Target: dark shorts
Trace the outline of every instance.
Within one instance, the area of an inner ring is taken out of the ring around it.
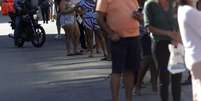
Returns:
[[[117,42],[113,42],[111,43],[112,53],[112,73],[122,73],[130,71],[132,72],[136,72],[140,66],[141,54],[140,49],[141,51],[140,45],[140,41],[139,37],[131,37],[127,38],[122,38]]]

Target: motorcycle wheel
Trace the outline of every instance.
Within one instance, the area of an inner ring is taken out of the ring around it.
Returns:
[[[18,39],[14,39],[14,43],[16,47],[20,48],[23,47],[24,43],[24,40],[21,38],[16,38]]]
[[[36,33],[33,37],[32,43],[34,47],[41,48],[39,47],[43,46],[44,42],[45,44],[46,39],[46,35],[45,31],[42,26],[38,26],[36,29]]]

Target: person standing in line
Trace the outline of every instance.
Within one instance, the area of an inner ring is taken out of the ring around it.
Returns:
[[[93,14],[95,6],[96,6],[94,1],[92,0],[81,0],[79,3],[79,5],[81,9],[83,12],[83,17],[82,15],[83,21],[83,25],[85,29],[85,36],[87,51],[89,51],[89,57],[93,57],[93,42],[94,44],[93,40],[94,36],[93,37],[94,33],[93,29],[90,29],[92,25],[93,28],[93,26],[94,25],[90,24],[91,26],[88,25],[88,22],[91,23],[91,21],[89,21],[95,17],[91,16]]]
[[[49,18],[53,23],[54,19],[53,17],[54,13],[53,8],[54,4],[53,0],[49,0],[49,6],[50,4],[49,11]]]
[[[192,82],[191,77],[191,76],[190,72],[188,72],[188,76],[186,80],[181,84],[184,85],[191,85],[192,84],[191,80]],[[196,7],[200,12],[201,10],[201,0],[198,0],[196,3]]]
[[[158,85],[157,82],[157,74],[158,76],[157,68],[156,64],[154,60],[151,47],[152,43],[151,39],[150,34],[146,29],[146,28],[142,27],[144,26],[142,24],[140,30],[141,36],[140,40],[141,40],[142,53],[142,57],[141,66],[138,72],[137,78],[137,82],[135,88],[135,93],[140,95],[141,93],[141,87],[143,79],[144,78],[147,71],[150,70],[151,77],[152,89],[153,92],[157,92],[158,87],[156,86]]]
[[[55,9],[56,13],[56,22],[57,30],[58,34],[54,37],[57,39],[60,39],[61,37],[61,30],[60,17],[60,7],[59,7],[61,0],[54,0]]]
[[[193,1],[191,0],[179,0],[178,16],[178,20],[180,31],[181,36],[182,40],[185,50],[185,62],[188,69],[190,70],[191,74],[192,83],[193,95],[193,101],[201,101],[201,44],[200,46],[201,40],[201,27],[200,29],[201,23],[201,12],[193,7]],[[198,5],[196,6],[201,6],[198,2]]]
[[[111,41],[112,64],[111,86],[112,97],[112,101],[119,101],[119,96],[120,84],[121,76],[123,76],[123,80],[125,85],[125,89],[126,101],[132,101],[132,94],[134,79],[134,73],[139,70],[138,69],[140,66],[140,50],[139,29],[139,21],[142,16],[142,15],[137,12],[138,6],[139,8],[138,1],[136,0],[97,0],[97,4],[96,8],[97,14],[97,20],[102,29],[106,32],[108,37]]]
[[[153,40],[152,42],[153,46],[153,48],[152,50],[156,59],[158,68],[159,69],[160,91],[160,95],[161,101],[169,101],[169,84],[171,79],[173,101],[181,101],[181,77],[182,77],[181,73],[175,74],[170,74],[167,68],[168,63],[170,54],[168,47],[169,44],[177,45],[179,37],[179,33],[176,31],[179,29],[174,29],[177,27],[176,18],[174,18],[174,11],[173,4],[173,0],[149,0],[145,2],[144,11],[144,23],[146,28],[151,32]]]
[[[138,95],[142,94],[141,93],[141,87],[143,79],[147,71],[150,70],[151,77],[152,89],[153,92],[157,92],[157,75],[158,75],[156,63],[155,63],[152,52],[152,43],[150,35],[150,33],[146,28],[145,26],[144,28],[144,24],[143,19],[140,24],[140,33],[141,37],[140,38],[141,42],[142,54],[141,66],[137,74],[135,83],[137,83],[133,86],[135,86],[134,93]],[[144,4],[146,0],[138,0],[140,7],[138,10],[141,14],[143,11]]]
[[[80,44],[82,49],[81,52],[85,52],[83,51],[87,49],[87,48],[85,40],[85,28],[83,24],[83,17],[82,19],[83,13],[82,9],[79,5],[79,3],[75,6],[77,6],[76,12],[76,16],[79,27],[80,33]]]
[[[90,53],[89,57],[93,57],[93,52],[94,42],[94,38],[95,40],[95,44],[96,52],[99,53],[100,53],[100,48],[101,48],[105,58],[107,56],[105,38],[104,40],[103,32],[97,22],[96,15],[97,15],[95,11],[96,2],[95,2],[92,0],[83,0],[80,2],[80,6],[83,12],[83,17],[82,15],[83,20],[83,24],[85,28],[86,33],[85,34],[87,40],[86,41],[87,48]]]
[[[82,55],[79,51],[78,46],[79,48],[79,42],[80,32],[78,27],[79,27],[76,20],[75,9],[75,4],[73,4],[72,0],[62,0],[60,3],[60,8],[61,12],[59,13],[61,13],[60,18],[60,23],[65,32],[66,42],[66,48],[67,56]]]
[[[49,0],[40,0],[38,3],[39,7],[40,5],[42,15],[43,23],[49,24],[48,23],[49,19],[49,9],[50,7]]]

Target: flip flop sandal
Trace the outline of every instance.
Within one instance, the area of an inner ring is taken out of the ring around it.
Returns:
[[[74,56],[74,54],[72,53],[68,54],[66,55],[68,56]]]
[[[74,55],[84,55],[80,52],[76,52],[78,53],[74,53]]]

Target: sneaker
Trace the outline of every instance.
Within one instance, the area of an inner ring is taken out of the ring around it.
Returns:
[[[9,34],[8,35],[9,38],[14,38],[14,34],[11,33]]]
[[[55,39],[61,39],[63,37],[61,35],[57,35],[56,34]]]

